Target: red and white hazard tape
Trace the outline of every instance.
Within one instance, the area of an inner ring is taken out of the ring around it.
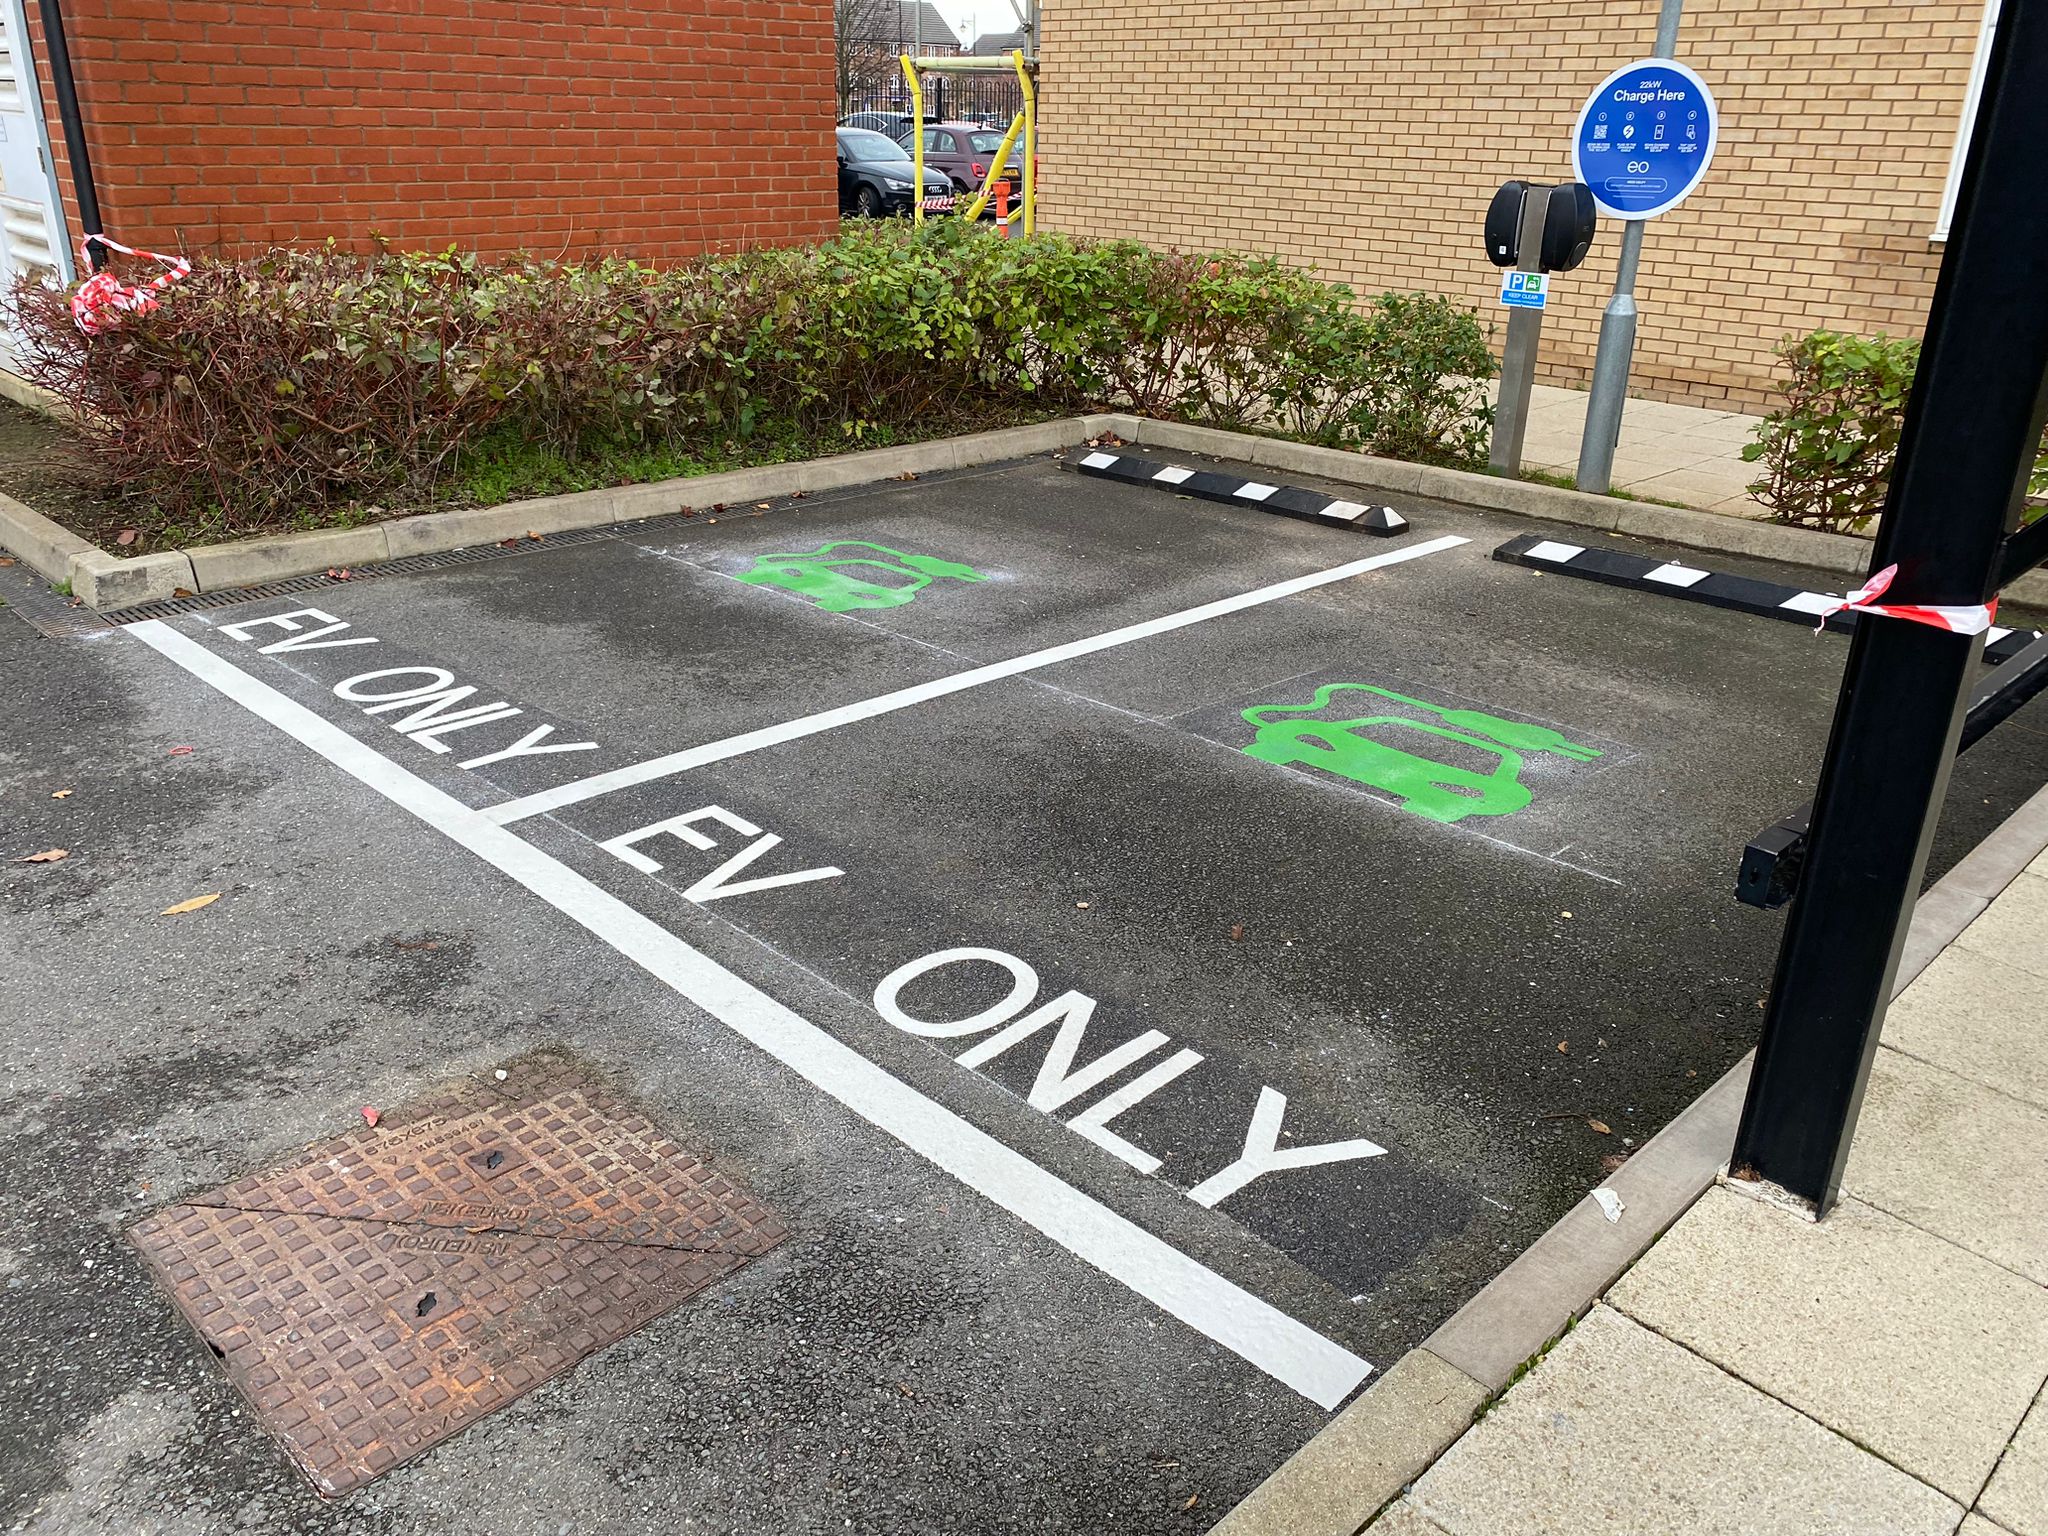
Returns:
[[[96,241],[112,251],[159,263],[166,269],[144,285],[126,283],[110,271],[97,271],[86,279],[69,301],[78,328],[88,335],[99,334],[119,324],[123,315],[147,313],[160,305],[158,294],[191,272],[191,263],[183,257],[166,256],[129,247],[101,235],[87,235],[80,243],[80,256],[88,269],[91,264],[91,245]]]
[[[1850,609],[1881,616],[1904,619],[1964,635],[1982,634],[1991,628],[1997,607],[1996,597],[1988,604],[1955,606],[1882,604],[1877,601],[1891,585],[1898,569],[1895,563],[1873,574],[1862,587],[1840,599],[1829,598],[1819,611],[1821,621],[1816,630],[1825,627],[1826,619],[1835,613]]]

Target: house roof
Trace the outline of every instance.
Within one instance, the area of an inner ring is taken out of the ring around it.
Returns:
[[[928,0],[900,0],[901,18],[901,37],[907,45],[915,38],[925,47],[961,47],[960,40],[943,18],[937,7]],[[920,26],[918,12],[922,13]]]
[[[968,51],[974,55],[1006,55],[1017,49],[1026,47],[1025,34],[1021,31],[982,33]]]

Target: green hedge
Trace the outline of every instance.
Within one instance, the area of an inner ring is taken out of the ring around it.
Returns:
[[[1883,507],[1921,346],[1917,340],[1821,330],[1785,339],[1777,349],[1787,368],[1784,407],[1768,415],[1742,456],[1763,465],[1765,474],[1748,488],[1778,521],[1865,532]],[[2048,493],[2048,440],[2032,474],[2034,494]]]
[[[1019,242],[949,223],[923,228],[859,226],[818,247],[712,257],[658,270],[616,259],[579,264],[466,255],[277,250],[248,260],[201,260],[156,310],[88,339],[73,326],[62,294],[25,287],[14,296],[32,379],[67,402],[106,477],[132,495],[142,524],[199,526],[214,535],[360,515],[369,503],[403,509],[547,487],[536,465],[625,478],[957,430],[1026,415],[1109,405],[1224,426],[1265,425],[1326,443],[1463,465],[1484,457],[1492,360],[1476,314],[1428,295],[1386,295],[1361,308],[1351,292],[1264,259],[1042,236]]]

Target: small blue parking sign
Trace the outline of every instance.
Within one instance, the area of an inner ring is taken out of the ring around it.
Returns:
[[[1672,60],[1652,58],[1613,71],[1589,96],[1578,122],[1573,149],[1575,175],[1591,189],[1600,211],[1621,220],[1646,220],[1666,212],[1690,193],[1702,178],[1714,154],[1718,125],[1716,102],[1707,86],[1692,70]]]
[[[1550,274],[1516,270],[1503,273],[1500,302],[1509,307],[1542,309],[1546,307]]]

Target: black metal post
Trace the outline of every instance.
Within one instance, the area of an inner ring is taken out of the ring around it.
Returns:
[[[53,90],[58,104],[60,120],[83,232],[87,238],[104,235],[89,149],[84,130],[59,0],[38,0]],[[87,245],[88,258],[95,271],[104,266],[108,255],[100,243],[93,241]]]
[[[1857,625],[1816,796],[1810,853],[1782,944],[1762,1037],[1731,1161],[1736,1174],[1770,1180],[1824,1212],[1836,1199],[1879,1032],[1956,749],[1969,677],[1982,641],[1911,621],[1873,617]],[[2040,278],[2048,241],[2048,202],[2038,174],[2039,146],[2048,140],[2048,0],[2006,0],[1996,30],[1954,221],[1939,275],[1871,568],[1900,567],[1884,602],[1943,606],[1981,604],[1994,591],[2006,535],[2015,526],[2048,405],[2048,285]]]

